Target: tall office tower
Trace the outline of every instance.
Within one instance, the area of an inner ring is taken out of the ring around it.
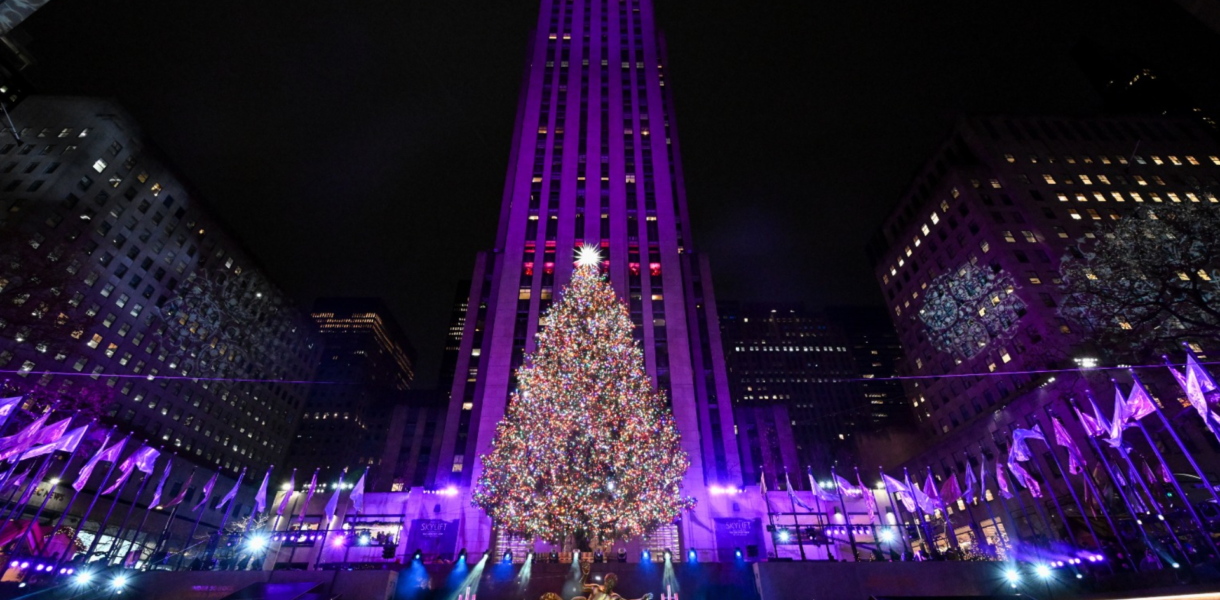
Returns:
[[[114,102],[88,98],[29,96],[11,112],[16,131],[7,128],[0,143],[0,291],[0,369],[19,370],[18,382],[57,391],[95,390],[110,401],[105,414],[122,427],[175,450],[180,456],[234,475],[243,467],[260,474],[271,464],[282,465],[312,379],[318,351],[303,312],[292,307],[235,240],[146,144],[134,119]]]
[[[925,441],[911,450],[916,468],[930,465],[940,473],[960,464],[965,452],[977,457],[980,441],[989,452],[1003,444],[1012,426],[1029,427],[1025,419],[1068,391],[1081,392],[1077,374],[1038,374],[1039,369],[1095,365],[1099,356],[1090,341],[1058,312],[1064,298],[1059,272],[1060,261],[1081,242],[1090,243],[1099,224],[1122,219],[1138,207],[1182,203],[1215,204],[1218,199],[1204,191],[1220,185],[1220,147],[1198,121],[1155,117],[1035,118],[963,118],[911,184],[869,244],[869,256],[905,353],[902,374],[922,377],[906,384],[907,397]]]
[[[380,459],[380,485],[387,491],[403,491],[413,487],[426,487],[428,473],[435,468],[435,462],[439,459],[444,420],[449,402],[448,395],[449,389],[414,389],[403,392],[393,406],[378,408],[374,413],[374,421],[383,432],[385,438]]]
[[[380,464],[386,440],[386,427],[377,417],[397,403],[414,378],[414,350],[388,309],[378,298],[323,298],[316,301],[312,315],[322,348],[321,359],[316,375],[317,383],[310,392],[287,466],[309,472],[314,468],[321,469],[318,481],[335,482],[346,468],[349,484],[368,466],[371,475],[366,484],[379,491],[388,490],[393,478],[392,466]]]
[[[824,313],[826,319],[842,329],[849,345],[849,351],[853,357],[858,384],[860,408],[856,414],[858,431],[879,432],[904,428],[912,423],[911,417],[902,383],[895,378],[904,355],[897,333],[884,308],[868,306],[827,307]]]
[[[438,378],[436,387],[447,395],[451,392],[456,374],[456,370],[461,348],[463,334],[469,309],[469,291],[471,283],[468,279],[458,283],[455,293],[451,311],[449,325],[446,331],[445,345],[441,360]]]
[[[470,302],[453,388],[437,482],[467,487],[480,476],[479,456],[487,452],[514,385],[514,372],[534,346],[539,320],[572,276],[575,249],[585,243],[601,248],[607,275],[619,297],[628,304],[649,373],[669,397],[684,448],[692,460],[684,491],[700,499],[701,512],[709,509],[703,498],[710,485],[739,486],[741,475],[707,258],[693,250],[663,39],[655,27],[651,0],[543,0],[527,61],[494,250],[479,254],[469,294]],[[471,513],[467,546],[473,549],[486,545],[491,524],[482,513]],[[690,536],[701,535],[686,518],[681,526],[686,544],[704,544]]]
[[[760,467],[770,478],[784,473],[804,473],[809,466],[825,474],[836,459],[847,458],[859,420],[859,387],[852,381],[857,377],[849,342],[841,327],[819,314],[790,303],[752,304],[723,303],[720,318],[731,391],[735,406],[743,466],[747,479],[757,480]],[[794,487],[806,489],[804,482],[793,481]],[[782,406],[787,419],[776,410]]]

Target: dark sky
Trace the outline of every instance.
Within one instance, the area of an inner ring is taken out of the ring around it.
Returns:
[[[386,298],[420,352],[422,381],[433,381],[456,282],[470,275],[475,253],[492,245],[528,36],[538,9],[530,0],[215,2],[53,0],[26,22],[42,92],[114,96],[127,106],[178,171],[216,211],[277,281],[304,304],[319,295],[371,295]],[[881,301],[862,250],[873,229],[960,112],[1089,112],[1100,102],[1068,52],[1082,36],[1149,58],[1197,94],[1216,76],[1204,70],[1220,63],[1215,36],[1165,0],[963,0],[870,2],[658,0],[658,20],[667,35],[696,247],[711,255],[718,298],[802,300],[812,305]]]

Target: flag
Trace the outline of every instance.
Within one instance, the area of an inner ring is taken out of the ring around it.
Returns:
[[[167,461],[162,474],[151,500],[148,504],[149,507],[157,507],[163,492],[163,488],[172,468],[172,458]]]
[[[908,512],[913,512],[917,509],[910,491],[909,483],[904,483],[882,473],[883,479],[895,494],[897,498],[901,501]]]
[[[269,467],[261,484],[255,495],[254,501],[255,505],[253,513],[260,513],[266,510],[268,485],[270,475],[273,467]]]
[[[1074,410],[1085,431],[1087,436],[1096,436],[1103,431],[1101,425],[1092,417],[1083,413],[1078,409],[1074,408]]]
[[[31,467],[19,474],[10,478],[10,479],[5,486],[20,487],[25,480],[30,474],[32,467]]]
[[[1110,438],[1106,441],[1112,446],[1117,447],[1122,444],[1122,433],[1127,424],[1127,420],[1132,416],[1128,406],[1127,401],[1123,398],[1123,394],[1119,385],[1115,381],[1115,396],[1113,416],[1108,433]]]
[[[193,481],[194,469],[188,476],[188,480],[182,484],[178,495],[165,504],[163,508],[169,508],[178,505],[184,501],[190,487],[191,482]]]
[[[34,478],[24,492],[16,504],[18,510],[22,510],[25,504],[27,504],[42,481],[50,465],[50,461],[43,461],[38,470]],[[48,488],[48,494],[51,492]]]
[[[40,429],[30,442],[30,447],[35,446],[52,443],[60,439],[70,426],[71,418],[66,418]]]
[[[965,473],[965,479],[966,487],[961,496],[964,501],[973,505],[975,498],[976,491],[975,488],[978,482],[978,481],[970,467],[969,463],[967,462]]]
[[[871,489],[867,488],[863,483],[857,469],[857,481],[859,488],[863,493],[868,513],[869,522],[873,524],[879,511],[876,500]]]
[[[317,476],[318,470],[316,469],[309,485],[304,503],[302,505],[302,509],[299,518],[299,524],[303,524],[308,506],[316,489],[317,481]],[[764,499],[766,498],[764,488]]]
[[[841,493],[851,496],[858,495],[862,492],[858,489],[854,485],[836,474],[834,474],[833,478]]]
[[[1187,348],[1186,370],[1188,379],[1193,374],[1198,382],[1204,395],[1217,390],[1217,384],[1210,374],[1198,361],[1193,351]]]
[[[1162,462],[1160,466],[1161,478],[1163,483],[1171,483],[1174,481],[1174,477],[1171,472],[1168,468],[1166,464]]]
[[[937,490],[935,481],[932,473],[929,468],[925,483],[922,490],[927,497],[932,506],[939,508],[944,506],[944,503]]]
[[[156,460],[159,455],[159,451],[152,447],[148,446],[143,446],[123,461],[120,466],[121,475],[109,488],[100,494],[106,495],[116,491],[124,484],[136,469],[147,474],[152,474]]]
[[[1185,391],[1189,402],[1196,410],[1204,421],[1207,428],[1220,439],[1220,418],[1210,411],[1206,394],[1214,390],[1216,385],[1208,372],[1199,365],[1192,352],[1188,351],[1187,360]]]
[[[892,488],[892,491],[899,492],[904,492],[908,491],[907,485],[887,475],[883,474],[883,478],[888,487]]]
[[[1127,401],[1128,412],[1133,420],[1139,420],[1147,416],[1156,412],[1156,405],[1140,379],[1136,378],[1130,395]]]
[[[1033,429],[1026,429],[1018,428],[1013,431],[1013,444],[1010,450],[1010,461],[1014,458],[1019,461],[1028,461],[1033,457],[1027,445],[1026,439],[1035,439],[1045,441],[1045,438],[1041,430],[1039,425],[1035,425]]]
[[[979,488],[978,495],[979,499],[985,502],[988,501],[987,496],[986,474],[987,476],[985,461],[985,455],[980,454],[979,479]]]
[[[963,495],[957,478],[955,473],[951,473],[950,477],[944,483],[939,493],[940,500],[944,505],[948,505],[957,502]]]
[[[72,486],[78,493],[83,489],[97,464],[102,461],[113,462],[117,462],[128,438],[124,438],[108,448],[90,457],[86,463],[78,473],[75,481],[73,482]],[[102,447],[104,447],[108,439],[103,442]]]
[[[1009,499],[1013,497],[1006,477],[1004,471],[1004,466],[1002,462],[997,462],[996,467],[996,475],[997,483],[1000,493],[1004,498]]]
[[[1033,497],[1037,498],[1041,497],[1042,493],[1039,485],[1035,479],[1017,462],[1009,462],[1008,467],[1013,473],[1016,480],[1028,489]]]
[[[43,455],[57,451],[70,452],[74,452],[87,433],[89,425],[85,425],[72,430],[57,440],[37,446],[25,452],[17,459],[18,461]]]
[[[1093,410],[1095,422],[1099,428],[1099,433],[1095,434],[1095,435],[1099,436],[1111,434],[1113,430],[1113,427],[1109,420],[1103,415],[1091,396],[1089,399]]]
[[[368,469],[366,468],[364,473],[355,485],[349,497],[349,499],[356,513],[362,512],[364,507],[365,483]],[[789,481],[788,485],[790,496],[792,493],[792,487]],[[788,476],[785,472],[786,481]]]
[[[43,427],[50,415],[50,411],[43,414],[19,432],[13,435],[2,438],[0,438],[0,460],[7,460],[22,453],[32,445],[36,436]]]
[[[245,474],[246,470],[244,467],[239,474],[239,476],[234,485],[228,493],[220,499],[216,506],[217,511],[218,510],[223,507],[235,498]]]
[[[344,472],[340,477],[340,479],[330,499],[325,506],[324,510],[325,514],[325,522],[328,528],[338,507],[339,498],[343,488],[343,477],[346,473],[346,468]]]
[[[214,473],[213,475],[205,485],[202,491],[201,498],[197,505],[190,510],[193,512],[198,511],[205,506],[213,490],[218,478],[218,473]]]
[[[1086,463],[1081,452],[1062,423],[1056,418],[1052,416],[1052,425],[1057,444],[1067,449],[1068,457],[1068,470],[1070,474],[1079,474]]]
[[[14,397],[0,399],[0,427],[3,427],[7,420],[16,410],[19,406],[22,399],[21,395]]]
[[[295,472],[295,467],[290,477],[290,481],[287,489],[277,511],[277,517],[281,517],[288,506],[291,498],[294,494],[295,484]]]

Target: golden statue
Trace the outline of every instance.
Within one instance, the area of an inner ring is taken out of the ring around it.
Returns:
[[[591,583],[587,582],[591,567],[591,563],[581,563],[581,569],[582,573],[581,586],[586,595],[573,598],[572,600],[629,600],[614,592],[614,588],[617,582],[617,576],[613,573],[607,573],[602,584]],[[560,596],[552,592],[542,595],[541,600],[561,600]],[[638,600],[652,600],[652,593],[647,593]]]

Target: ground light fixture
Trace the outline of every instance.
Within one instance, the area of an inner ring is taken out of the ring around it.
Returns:
[[[1048,565],[1044,564],[1039,564],[1035,566],[1035,573],[1039,578],[1046,579],[1052,576],[1052,570]]]
[[[664,558],[666,562],[671,562],[672,560],[672,554],[671,550],[667,549],[664,552]]]
[[[251,537],[247,542],[247,548],[253,552],[260,552],[266,548],[269,541],[266,536],[258,535]]]
[[[1015,588],[1020,581],[1020,575],[1016,568],[1007,568],[1004,573],[1005,579],[1009,582],[1011,586]]]
[[[73,581],[76,585],[81,586],[87,585],[92,579],[92,573],[88,572],[81,572],[74,575]]]
[[[688,561],[691,562],[697,562],[697,554],[695,550],[691,548],[688,552]]]
[[[128,583],[128,577],[124,575],[120,575],[111,580],[110,585],[111,589],[118,593],[122,593]]]
[[[735,558],[739,560],[743,559],[743,554],[741,549],[739,548],[741,547],[736,547],[734,551],[735,553]]]

